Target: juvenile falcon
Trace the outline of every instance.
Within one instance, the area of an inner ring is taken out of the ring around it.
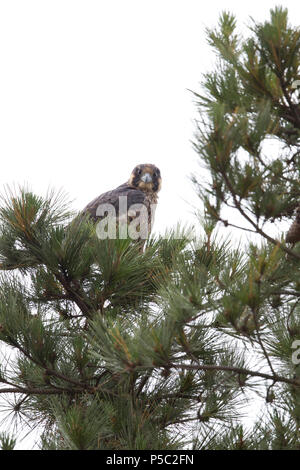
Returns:
[[[158,201],[158,193],[161,188],[161,177],[160,170],[153,164],[146,163],[138,165],[134,168],[128,181],[115,189],[104,193],[92,200],[84,209],[82,214],[88,214],[94,222],[101,221],[109,211],[110,207],[115,210],[116,218],[118,224],[121,220],[127,224],[136,225],[137,231],[140,235],[136,239],[144,239],[148,237],[142,234],[149,235],[153,226],[155,209]],[[145,217],[141,217],[143,213]]]

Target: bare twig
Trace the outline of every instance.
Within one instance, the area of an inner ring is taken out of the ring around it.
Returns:
[[[273,238],[263,231],[257,224],[257,223],[252,220],[244,210],[241,205],[237,198],[234,190],[225,172],[223,172],[222,175],[227,186],[233,198],[236,207],[244,218],[255,228],[256,233],[258,233],[261,235],[273,244],[276,245],[280,246],[281,249],[291,256],[299,260],[300,260],[300,255],[293,251],[288,248],[280,242],[280,241]]]

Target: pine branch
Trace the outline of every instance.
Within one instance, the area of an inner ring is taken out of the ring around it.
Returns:
[[[257,312],[255,311],[254,310],[253,315],[255,325],[256,333],[258,341],[260,347],[263,352],[263,354],[266,359],[270,369],[274,377],[276,376],[276,374],[272,364],[269,356],[261,338],[260,332],[259,329],[259,325],[257,317]]]
[[[282,383],[286,383],[292,385],[296,387],[300,387],[300,381],[297,379],[291,379],[281,376],[277,374],[272,375],[265,373],[244,368],[224,365],[202,365],[180,364],[168,363],[166,367],[170,368],[182,370],[192,370],[215,371],[228,371],[233,372],[240,375],[263,378],[267,380],[271,380],[274,382]],[[138,365],[135,370],[153,369],[157,369],[157,366],[142,366]]]
[[[290,109],[294,116],[294,121],[293,123],[296,128],[300,130],[300,118],[299,105],[293,103],[288,92],[286,88],[286,84],[282,73],[276,72],[277,77],[278,76],[280,83],[285,99],[286,99]]]
[[[52,273],[54,274],[56,278],[62,285],[68,293],[71,301],[72,299],[87,318],[91,318],[93,309],[85,303],[80,294],[78,290],[79,289],[75,290],[72,286],[71,283],[66,277],[64,274],[57,273],[57,272]]]

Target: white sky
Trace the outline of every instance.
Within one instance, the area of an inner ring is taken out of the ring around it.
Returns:
[[[80,0],[0,0],[0,156],[1,160],[0,185],[28,183],[34,191],[44,194],[48,187],[64,189],[73,201],[73,209],[80,210],[94,197],[125,182],[135,164],[146,162],[154,163],[161,168],[163,183],[154,230],[163,232],[165,228],[175,225],[178,220],[192,221],[190,203],[201,207],[188,179],[189,174],[197,169],[196,156],[190,143],[194,130],[193,119],[197,116],[191,95],[186,89],[200,90],[201,74],[211,69],[214,58],[205,38],[205,27],[215,26],[220,12],[225,9],[235,13],[242,31],[249,22],[249,17],[262,21],[268,18],[269,9],[280,3],[276,1],[216,1],[203,2],[199,0]],[[293,0],[281,2],[289,11],[290,19],[294,24],[299,18],[300,4]]]
[[[132,169],[137,163],[152,162],[161,168],[163,183],[154,230],[161,231],[175,224],[180,217],[183,221],[191,220],[191,203],[200,206],[188,178],[189,174],[197,168],[196,155],[191,145],[194,130],[193,119],[197,116],[191,93],[187,89],[200,90],[201,74],[209,70],[215,59],[205,40],[205,27],[216,25],[219,14],[224,8],[236,13],[241,30],[249,21],[249,16],[262,20],[266,20],[270,8],[279,3],[274,1],[257,2],[181,0],[110,0],[104,1],[50,0],[0,0],[0,151],[1,161],[0,184],[27,183],[37,192],[44,194],[48,187],[63,188],[73,201],[73,209],[80,210],[92,199],[106,190],[112,189],[127,180]],[[295,1],[285,1],[283,5],[289,8],[291,21],[299,16],[300,8]]]

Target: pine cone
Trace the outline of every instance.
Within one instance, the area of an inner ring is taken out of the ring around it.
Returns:
[[[287,233],[286,238],[286,242],[289,243],[298,243],[296,242],[300,241],[300,206],[298,206],[296,210],[296,218],[292,225]]]

